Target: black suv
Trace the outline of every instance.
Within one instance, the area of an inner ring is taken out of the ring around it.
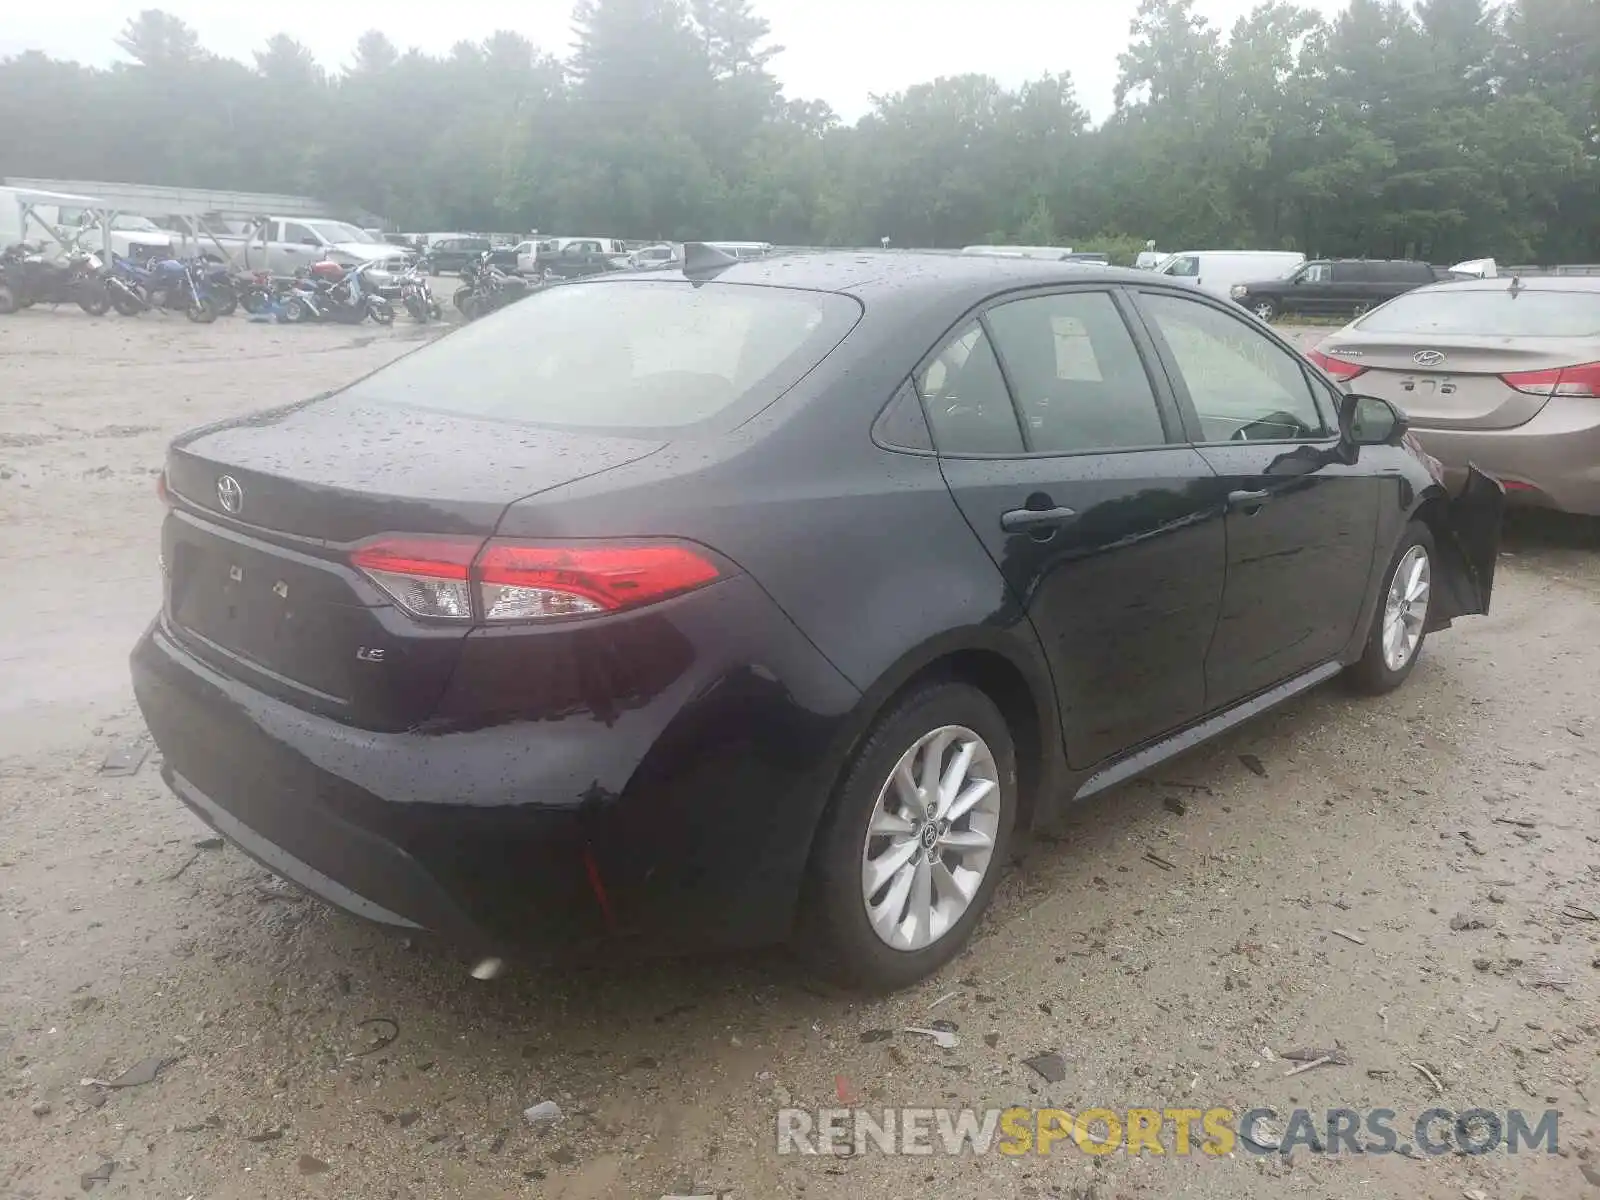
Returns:
[[[1266,322],[1280,315],[1331,316],[1354,316],[1413,289],[1436,282],[1441,274],[1428,263],[1404,260],[1323,260],[1307,262],[1289,278],[1237,285],[1231,289],[1231,297]]]
[[[510,274],[518,274],[516,252],[513,247],[494,247],[489,238],[477,237],[442,238],[427,249],[427,258],[434,274],[457,274],[475,267],[483,253],[490,252],[493,265]]]

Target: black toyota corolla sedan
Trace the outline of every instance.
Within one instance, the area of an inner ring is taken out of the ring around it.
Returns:
[[[907,254],[814,253],[740,262],[691,244],[682,270],[601,277],[536,294],[324,397],[195,430],[173,443],[165,467],[164,608],[132,655],[135,689],[177,796],[252,857],[338,906],[391,926],[432,931],[482,960],[567,940],[685,950],[789,941],[835,978],[873,989],[906,985],[944,964],[974,931],[1018,836],[1061,804],[1098,792],[1335,675],[1380,692],[1407,678],[1429,633],[1489,606],[1503,493],[1481,474],[1452,496],[1389,403],[1347,395],[1237,306],[1145,274],[1041,261]]]

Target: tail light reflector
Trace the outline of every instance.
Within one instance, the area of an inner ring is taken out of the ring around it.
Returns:
[[[157,499],[165,506],[171,506],[171,497],[167,477],[166,470],[162,469],[157,475],[156,486]]]
[[[534,543],[507,539],[443,538],[385,535],[357,547],[350,561],[405,610],[419,617],[457,621],[538,622],[621,611],[655,603],[708,584],[723,575],[720,567],[705,553],[682,543],[659,541],[631,543]]]
[[[1590,398],[1600,396],[1600,362],[1591,363],[1546,370],[1505,374],[1500,377],[1507,385],[1521,392],[1544,396],[1569,396]]]
[[[384,536],[362,545],[352,555],[352,562],[408,613],[425,618],[465,621],[472,620],[470,567],[482,541],[470,539]]]
[[[1349,381],[1366,372],[1366,367],[1330,356],[1317,349],[1308,350],[1307,357],[1333,379],[1340,382]]]

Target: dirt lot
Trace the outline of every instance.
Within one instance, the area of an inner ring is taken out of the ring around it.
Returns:
[[[165,440],[186,426],[336,385],[419,344],[420,330],[295,328],[29,311],[0,321],[0,1127],[0,1196],[459,1198],[726,1195],[749,1198],[1050,1197],[1600,1198],[1595,1099],[1600,1099],[1600,698],[1600,539],[1586,522],[1515,521],[1490,616],[1435,638],[1407,688],[1375,703],[1325,688],[1159,773],[1082,807],[1028,848],[971,951],[924,988],[885,1001],[840,998],[810,986],[781,956],[558,969],[479,984],[450,962],[300,898],[231,849],[220,848],[162,787],[153,755],[134,775],[103,774],[102,761],[142,733],[124,670],[126,653],[158,603],[156,473]],[[1403,1128],[1426,1108],[1560,1110],[1560,1153],[1425,1156],[1090,1156],[1068,1146],[1050,1157],[779,1157],[776,1109],[835,1107],[843,1094],[881,1105],[1394,1108]],[[1351,1059],[1289,1076],[1284,1051],[1338,1047]],[[115,1089],[98,1084],[151,1059],[170,1060],[150,1083]],[[903,1027],[952,1021],[960,1044],[946,1051]],[[1022,1060],[1059,1050],[1066,1077],[1049,1084]],[[560,1123],[532,1129],[522,1111],[543,1099],[561,1106]]]

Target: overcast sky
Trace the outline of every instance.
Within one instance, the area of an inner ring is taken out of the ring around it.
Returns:
[[[892,92],[943,75],[981,71],[1011,87],[1048,71],[1070,71],[1085,104],[1098,121],[1110,111],[1119,53],[1124,49],[1137,0],[754,0],[754,7],[771,21],[775,41],[787,48],[772,64],[790,97],[824,99],[849,121],[865,112],[871,94]],[[118,59],[113,38],[140,8],[160,7],[189,22],[209,50],[245,61],[272,34],[285,31],[305,44],[331,69],[347,64],[359,34],[376,25],[399,46],[438,54],[460,40],[480,40],[497,29],[516,29],[545,50],[565,57],[571,43],[570,0],[455,0],[375,6],[325,0],[281,0],[251,5],[227,0],[66,0],[61,4],[0,0],[0,55],[33,49],[102,66]],[[1197,9],[1225,30],[1258,0],[1198,0]],[[1345,0],[1300,0],[1331,15],[1345,6]]]

